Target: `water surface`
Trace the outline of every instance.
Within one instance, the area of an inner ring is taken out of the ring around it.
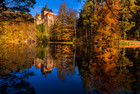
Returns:
[[[100,46],[95,45],[87,46],[81,46],[50,44],[44,45],[40,44],[36,46],[35,45],[19,44],[1,44],[0,49],[0,90],[1,94],[5,94],[5,93],[9,94],[22,93],[35,94],[33,93],[40,94],[128,94],[140,94],[140,48],[119,48],[115,46],[106,46],[108,45]]]

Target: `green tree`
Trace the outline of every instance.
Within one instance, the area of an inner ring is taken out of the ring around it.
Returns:
[[[93,0],[87,0],[83,8],[82,18],[83,20],[83,29],[84,31],[82,32],[85,32],[85,39],[88,40],[86,39],[91,40],[91,38],[92,34],[93,34],[90,26],[92,25],[90,25],[91,23],[90,19],[93,12],[94,8],[95,5]]]
[[[43,24],[38,24],[40,25],[36,25],[36,36],[38,39],[38,41],[42,41],[42,42],[47,40],[46,36],[47,30],[46,32],[45,25]]]
[[[121,0],[120,2],[120,6],[121,8],[119,14],[120,12],[119,16],[120,14],[120,29],[122,33],[123,39],[126,39],[126,35],[128,31],[129,32],[131,28],[135,26],[135,24],[132,20],[134,10],[135,6],[135,4],[133,0]]]
[[[135,31],[135,36],[138,41],[140,38],[139,39],[140,35],[140,18],[139,20],[140,16],[140,0],[135,0],[134,5],[135,5],[134,10],[136,12],[133,12],[133,18],[132,16],[134,23],[135,21],[135,25],[132,29],[132,31]]]

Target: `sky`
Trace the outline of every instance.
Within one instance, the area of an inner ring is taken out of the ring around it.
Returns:
[[[29,9],[32,10],[30,12],[33,16],[33,18],[36,14],[37,13],[41,14],[41,11],[44,6],[45,8],[46,3],[48,6],[48,8],[52,9],[54,14],[56,14],[57,16],[60,4],[64,3],[63,2],[63,0],[36,0],[36,4],[35,4],[33,9]],[[65,1],[67,5],[67,7],[70,7],[79,12],[80,10],[81,9],[82,9],[83,4],[82,0],[81,2],[78,2],[78,0],[65,0]]]

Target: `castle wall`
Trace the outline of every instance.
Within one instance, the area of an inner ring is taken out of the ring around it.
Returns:
[[[51,30],[53,26],[55,23],[56,17],[50,15],[46,15],[45,17],[45,21],[44,21],[47,31],[46,37],[47,35],[48,37],[51,32]]]
[[[38,15],[35,16],[34,23],[38,24],[42,24],[43,22],[41,19],[41,15],[36,14]]]

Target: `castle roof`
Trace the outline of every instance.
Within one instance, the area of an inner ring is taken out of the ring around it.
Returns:
[[[38,69],[41,67],[38,65],[34,66]]]
[[[49,15],[54,17],[58,17],[57,16],[51,13],[46,13],[45,16]]]
[[[45,66],[46,71],[50,71],[54,68],[56,67],[54,66],[52,67],[50,67],[46,68]]]
[[[36,14],[36,17],[41,16],[40,14]]]

